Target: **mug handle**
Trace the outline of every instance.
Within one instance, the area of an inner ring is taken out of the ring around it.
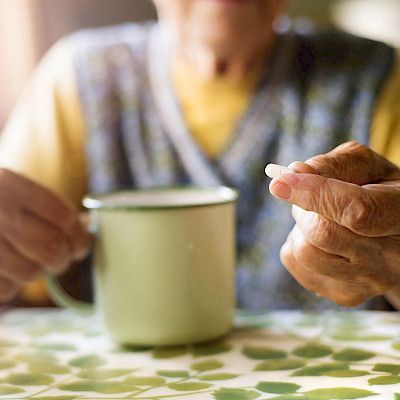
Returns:
[[[52,299],[58,306],[70,309],[79,314],[83,316],[87,316],[93,314],[94,308],[92,304],[87,302],[77,300],[70,296],[64,289],[61,285],[56,278],[48,273],[46,273],[45,278],[47,288]]]
[[[91,303],[77,300],[68,294],[55,277],[49,273],[45,273],[45,280],[47,289],[51,298],[55,304],[61,307],[69,309],[83,316],[87,316],[94,313],[94,307]],[[87,225],[87,232],[94,235],[96,231],[94,223],[89,218],[89,222]]]

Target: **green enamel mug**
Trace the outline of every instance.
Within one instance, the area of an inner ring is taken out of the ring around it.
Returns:
[[[95,308],[99,313],[110,335],[118,342],[125,345],[161,346],[186,344],[211,340],[222,336],[229,332],[233,323],[235,295],[234,284],[235,250],[235,204],[238,196],[235,190],[225,187],[207,188],[180,188],[125,191],[85,197],[83,204],[90,212],[95,241],[94,248],[94,264]],[[57,303],[83,313],[93,311],[93,307],[69,298],[54,278],[47,276],[49,292]]]

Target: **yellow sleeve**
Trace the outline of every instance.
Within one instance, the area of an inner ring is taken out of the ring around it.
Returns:
[[[44,58],[37,69],[20,101],[15,108],[0,138],[0,166],[14,170],[68,198],[80,209],[81,200],[86,191],[87,185],[87,177],[85,153],[85,132],[83,120],[80,108],[77,88],[68,40],[63,40],[54,46]]]
[[[398,55],[392,72],[384,86],[376,107],[372,125],[370,144],[371,148],[387,158],[394,163],[400,166],[400,55]]]

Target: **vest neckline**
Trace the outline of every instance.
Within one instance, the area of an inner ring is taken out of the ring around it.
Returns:
[[[276,130],[277,116],[280,111],[280,89],[288,76],[291,63],[291,57],[296,40],[293,34],[278,35],[270,56],[267,61],[247,110],[239,120],[230,139],[222,151],[215,157],[205,155],[200,146],[192,136],[183,117],[177,97],[173,87],[171,71],[170,38],[163,30],[162,26],[156,24],[150,33],[148,51],[147,65],[151,91],[164,128],[178,155],[194,182],[199,185],[221,185],[225,180],[226,176],[239,174],[255,147],[259,147],[260,140],[269,140]]]

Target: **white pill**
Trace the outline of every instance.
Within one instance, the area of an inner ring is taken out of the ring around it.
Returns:
[[[286,167],[274,164],[268,164],[265,169],[265,174],[272,179],[277,178],[281,176],[287,174],[294,173],[296,172]]]

